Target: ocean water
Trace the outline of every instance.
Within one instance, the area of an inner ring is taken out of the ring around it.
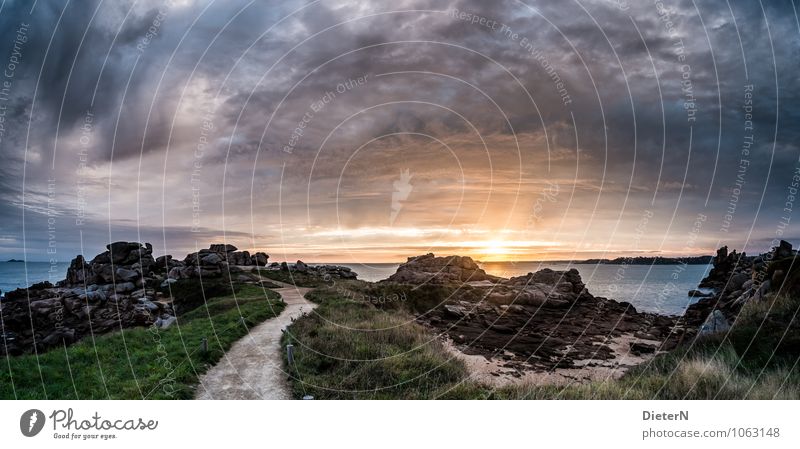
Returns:
[[[20,288],[24,288],[36,283],[44,281],[48,281],[54,284],[62,280],[66,277],[66,273],[69,263],[57,263],[52,265],[48,262],[0,262],[0,291],[4,293]]]
[[[486,262],[479,265],[488,273],[504,277],[520,276],[546,268],[558,270],[578,269],[589,292],[593,295],[629,302],[640,311],[671,315],[681,315],[688,306],[698,300],[687,296],[689,290],[695,289],[702,278],[706,276],[711,267],[710,265],[622,265],[600,264],[574,264],[539,262]],[[396,271],[398,264],[341,264],[349,267],[358,274],[359,279],[374,281],[385,279]]]

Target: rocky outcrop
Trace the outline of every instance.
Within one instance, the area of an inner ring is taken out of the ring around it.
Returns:
[[[239,251],[235,246],[228,244],[213,244],[207,249],[203,249],[197,252],[188,254],[182,262],[173,261],[170,256],[163,256],[168,267],[167,275],[168,279],[214,278],[241,273],[245,270],[241,267],[263,267],[267,265],[269,256],[261,251],[252,255],[247,251]],[[172,261],[172,265],[168,264]]]
[[[698,287],[720,289],[727,288],[733,274],[751,274],[754,260],[752,257],[748,257],[745,253],[737,253],[735,249],[729,254],[727,246],[723,246],[718,250],[716,255],[713,260],[713,266],[708,275],[700,283]]]
[[[104,284],[137,282],[141,285],[145,277],[149,276],[155,261],[152,255],[152,246],[148,243],[144,245],[134,242],[115,242],[106,246],[107,251],[97,255],[92,261],[87,263],[81,254],[71,261],[65,280],[59,283],[59,286],[70,287],[86,286],[94,284]]]
[[[469,257],[436,258],[430,254],[416,258],[411,258],[383,283],[413,284],[419,296],[429,296],[427,290],[448,289],[438,305],[425,304],[426,310],[414,310],[419,316],[418,321],[447,335],[462,352],[490,357],[501,355],[509,366],[522,370],[551,370],[557,368],[574,368],[604,360],[612,360],[625,355],[620,353],[648,354],[671,349],[687,336],[685,329],[676,326],[676,318],[638,312],[631,304],[593,296],[587,291],[577,270],[557,271],[548,269],[509,279],[487,275]]]
[[[764,301],[769,295],[779,291],[789,293],[800,292],[800,267],[796,260],[797,253],[789,242],[781,240],[779,244],[767,252],[755,257],[748,257],[745,253],[729,252],[726,246],[719,249],[708,276],[701,281],[699,286],[713,289],[713,293],[702,298],[696,303],[689,306],[682,320],[690,325],[700,326],[704,329],[713,328],[725,328],[724,324],[732,323],[743,306],[751,301]]]
[[[431,253],[424,255],[410,258],[398,268],[397,272],[384,281],[389,282],[416,284],[448,284],[475,281],[494,281],[500,278],[489,275],[482,269],[470,257],[455,256],[437,257]]]
[[[158,282],[153,276],[151,269],[156,263],[152,256],[152,247],[148,244],[125,242],[116,242],[107,246],[107,251],[100,254],[87,263],[81,255],[73,259],[68,269],[66,278],[55,286],[48,283],[43,283],[10,292],[0,302],[3,320],[3,332],[0,336],[0,354],[15,355],[35,350],[39,351],[70,344],[89,334],[95,335],[124,328],[174,322],[174,315],[171,305],[153,287]]]
[[[268,266],[266,270],[273,271],[281,271],[300,274],[323,279],[357,279],[357,273],[353,272],[351,268],[343,266],[333,265],[309,265],[299,260],[295,264],[290,264],[283,262],[279,263],[275,262]]]

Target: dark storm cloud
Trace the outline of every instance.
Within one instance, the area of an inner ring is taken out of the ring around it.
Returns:
[[[22,225],[21,204],[26,203],[26,227],[43,236],[48,213],[59,216],[62,246],[73,248],[77,230],[67,224],[76,214],[75,172],[80,161],[81,127],[92,113],[88,182],[93,197],[107,201],[86,209],[95,224],[106,224],[110,212],[123,238],[139,238],[128,220],[138,219],[148,229],[191,227],[194,199],[202,199],[202,228],[219,236],[223,228],[246,241],[254,220],[264,227],[253,245],[272,245],[276,227],[383,224],[396,173],[407,167],[417,174],[417,195],[428,203],[408,205],[408,225],[429,226],[441,219],[429,210],[451,210],[455,199],[440,192],[472,189],[465,215],[457,216],[455,223],[472,224],[486,202],[511,220],[526,221],[512,216],[521,189],[523,202],[535,197],[543,179],[562,180],[561,218],[591,214],[604,224],[658,205],[667,221],[675,208],[680,233],[698,212],[710,215],[707,237],[713,241],[730,204],[742,158],[744,85],[754,85],[752,113],[755,137],[728,236],[736,246],[749,236],[760,248],[773,235],[798,158],[800,33],[791,1],[760,3],[675,1],[657,2],[580,1],[571,2],[399,1],[390,4],[346,1],[296,2],[65,2],[40,0],[31,14],[29,2],[7,2],[0,14],[2,59],[11,54],[20,22],[31,26],[7,105],[0,185],[2,233],[16,241],[1,244],[7,254],[18,254]],[[685,108],[687,79],[697,111],[691,121]],[[485,20],[481,23],[454,16],[453,9]],[[459,160],[452,159],[441,143],[453,146]],[[306,117],[301,137],[289,141]],[[214,124],[209,133],[201,128],[205,119]],[[354,149],[378,137],[356,155]],[[274,213],[279,199],[285,214]],[[347,84],[366,76],[364,85]],[[53,178],[58,188],[47,190]]]

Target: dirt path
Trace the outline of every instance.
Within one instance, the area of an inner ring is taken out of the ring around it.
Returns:
[[[275,289],[288,305],[278,317],[270,319],[251,329],[249,333],[234,344],[220,361],[200,378],[196,399],[292,399],[287,380],[287,375],[283,370],[280,340],[282,335],[281,330],[291,324],[291,320],[313,309],[316,305],[308,301],[303,297],[310,288],[301,288],[285,284],[283,288]]]

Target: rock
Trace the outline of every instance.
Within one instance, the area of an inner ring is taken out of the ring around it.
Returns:
[[[464,308],[459,306],[453,305],[444,305],[443,308],[446,313],[447,314],[458,318],[465,317],[468,313]]]
[[[161,320],[160,327],[162,329],[167,329],[175,323],[177,322],[177,318],[173,316],[168,317],[168,318]]]
[[[268,260],[269,256],[265,253],[261,252],[258,252],[251,256],[252,264],[258,266],[265,266],[268,264]]]
[[[141,304],[145,306],[149,311],[153,312],[158,311],[160,307],[156,304],[151,301],[147,300],[141,302]]]
[[[68,328],[59,328],[48,334],[40,343],[40,347],[44,349],[50,347],[63,344],[70,345],[75,341],[75,330]]]
[[[29,289],[27,290],[40,290],[49,289],[54,287],[53,284],[48,281],[44,281],[42,282],[36,283],[27,288]]]
[[[165,281],[161,283],[161,288],[166,288],[170,286],[168,285],[178,282],[178,280],[173,278],[168,278],[163,280]]]
[[[751,299],[751,300],[756,301],[762,301],[766,300],[766,296],[769,291],[771,287],[771,281],[767,280],[762,283],[756,290]]]
[[[446,284],[498,279],[497,277],[486,274],[471,258],[458,256],[437,257],[430,253],[425,255],[409,258],[407,262],[399,266],[396,272],[383,282],[391,282],[413,284],[422,284],[426,283],[437,284]]]
[[[213,252],[221,253],[225,253],[237,251],[237,247],[233,245],[229,244],[212,244],[209,249]]]
[[[304,273],[308,271],[308,266],[304,263],[302,261],[298,260],[294,266],[295,270],[299,272]]]
[[[730,277],[727,286],[727,290],[732,291],[740,290],[746,281],[750,280],[750,276],[745,273],[737,273]]]
[[[118,281],[129,282],[134,281],[140,277],[140,273],[134,270],[127,269],[122,267],[116,269],[115,276]]]
[[[168,272],[174,268],[186,266],[184,261],[176,260],[170,255],[160,256],[161,257],[156,258],[151,268],[154,272],[159,273],[164,273]]]
[[[137,249],[139,245],[137,244],[132,244],[128,242],[115,242],[105,246],[109,251],[111,257],[111,261],[116,264],[119,264],[127,260],[130,255],[130,251]]]
[[[227,260],[230,265],[243,266],[252,265],[252,258],[248,251],[242,251],[240,252],[236,251],[228,254]]]
[[[283,271],[289,271],[289,267],[288,264],[284,261],[285,262],[281,262],[280,266],[280,270]]]
[[[97,302],[105,302],[107,298],[103,291],[88,291],[79,298],[84,299],[90,303]]]
[[[780,259],[790,257],[793,255],[791,243],[784,240],[781,240],[778,246],[774,248],[774,259]]]
[[[339,279],[356,279],[358,274],[354,272],[348,267],[332,265],[322,265],[320,266],[308,267],[311,273],[324,279],[338,278]]]
[[[65,281],[65,285],[85,285],[88,281],[90,284],[94,276],[91,267],[87,264],[82,255],[79,255],[72,260],[68,269]]]
[[[719,289],[728,288],[729,281],[731,281],[733,276],[739,273],[745,273],[753,268],[753,257],[748,257],[743,253],[737,253],[735,250],[729,253],[726,245],[717,251],[717,255],[713,260],[713,266],[708,275],[700,283],[700,287],[712,288]],[[740,288],[742,284],[746,279],[740,281],[741,277],[736,279],[737,284],[730,290],[736,290]]]
[[[779,286],[784,283],[783,282],[785,278],[785,271],[780,269],[776,269],[773,273],[773,274],[770,280],[771,281],[771,285],[775,285]]]
[[[717,333],[730,331],[730,325],[724,315],[720,310],[714,310],[709,316],[700,328],[698,335],[711,335]]]
[[[123,293],[130,292],[136,290],[136,286],[134,283],[130,282],[122,282],[124,283],[119,283],[116,285],[115,292],[118,293]]]
[[[712,297],[715,295],[712,293],[708,293],[700,291],[701,290],[696,290],[691,290],[688,292],[688,296],[691,297]]]
[[[223,259],[217,254],[216,253],[212,253],[203,257],[201,260],[202,265],[213,265],[211,266],[217,265],[222,262]]]
[[[657,348],[655,345],[638,342],[634,342],[630,344],[630,352],[635,355],[651,354],[656,352]]]

